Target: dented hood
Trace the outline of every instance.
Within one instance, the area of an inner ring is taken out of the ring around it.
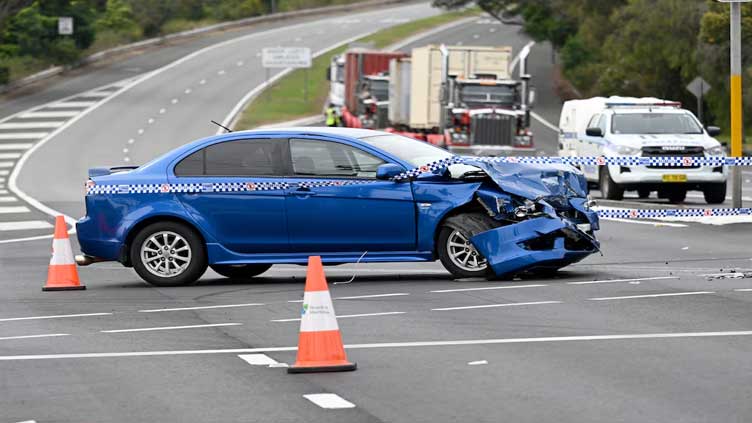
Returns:
[[[464,163],[482,169],[500,188],[509,193],[531,200],[550,197],[587,197],[588,193],[587,181],[582,173],[572,166],[563,164],[542,164],[494,163],[469,159]]]

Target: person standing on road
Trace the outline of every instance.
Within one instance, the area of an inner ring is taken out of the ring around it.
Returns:
[[[329,103],[328,107],[327,107],[325,112],[326,118],[326,125],[329,127],[335,127],[340,126],[339,117],[336,111],[336,109],[333,103]]]

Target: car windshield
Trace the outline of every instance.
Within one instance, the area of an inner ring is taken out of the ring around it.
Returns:
[[[451,157],[453,154],[425,142],[412,139],[404,136],[388,134],[389,135],[382,135],[363,137],[361,140],[376,148],[380,149],[409,164],[416,167],[435,161]]]
[[[515,103],[516,91],[513,86],[503,85],[487,85],[474,84],[470,85],[463,85],[460,89],[460,98],[463,103],[468,104],[483,104],[506,105],[512,106]]]
[[[624,113],[622,114],[614,114],[612,120],[612,132],[615,134],[702,134],[702,129],[692,117],[685,113]]]
[[[385,101],[389,99],[388,81],[384,80],[371,79],[369,85],[371,95],[379,101]]]

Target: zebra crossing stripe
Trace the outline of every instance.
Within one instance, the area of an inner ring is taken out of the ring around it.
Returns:
[[[66,122],[62,121],[45,121],[43,122],[12,122],[4,123],[0,124],[0,130],[28,129],[33,129],[56,128],[61,126]]]
[[[81,111],[36,111],[32,112],[28,112],[21,115],[20,118],[24,119],[39,118],[69,118],[74,117],[81,113]]]
[[[14,150],[25,150],[29,148],[34,144],[30,143],[11,143],[3,144],[5,143],[0,143],[0,151],[5,150],[3,151]]]
[[[15,133],[12,132],[8,133],[0,133],[0,140],[6,139],[10,140],[33,139],[39,139],[43,138],[49,134],[46,132],[21,132]]]

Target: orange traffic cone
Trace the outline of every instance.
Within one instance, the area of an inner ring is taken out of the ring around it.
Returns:
[[[347,361],[331,298],[325,277],[320,256],[309,257],[303,305],[298,349],[296,363],[288,369],[288,373],[351,371],[356,369],[356,364]]]
[[[49,265],[47,283],[42,289],[44,291],[80,290],[86,289],[86,286],[80,284],[76,266],[69,237],[67,231],[67,227],[63,216],[56,216],[55,230],[52,249],[52,257]]]

